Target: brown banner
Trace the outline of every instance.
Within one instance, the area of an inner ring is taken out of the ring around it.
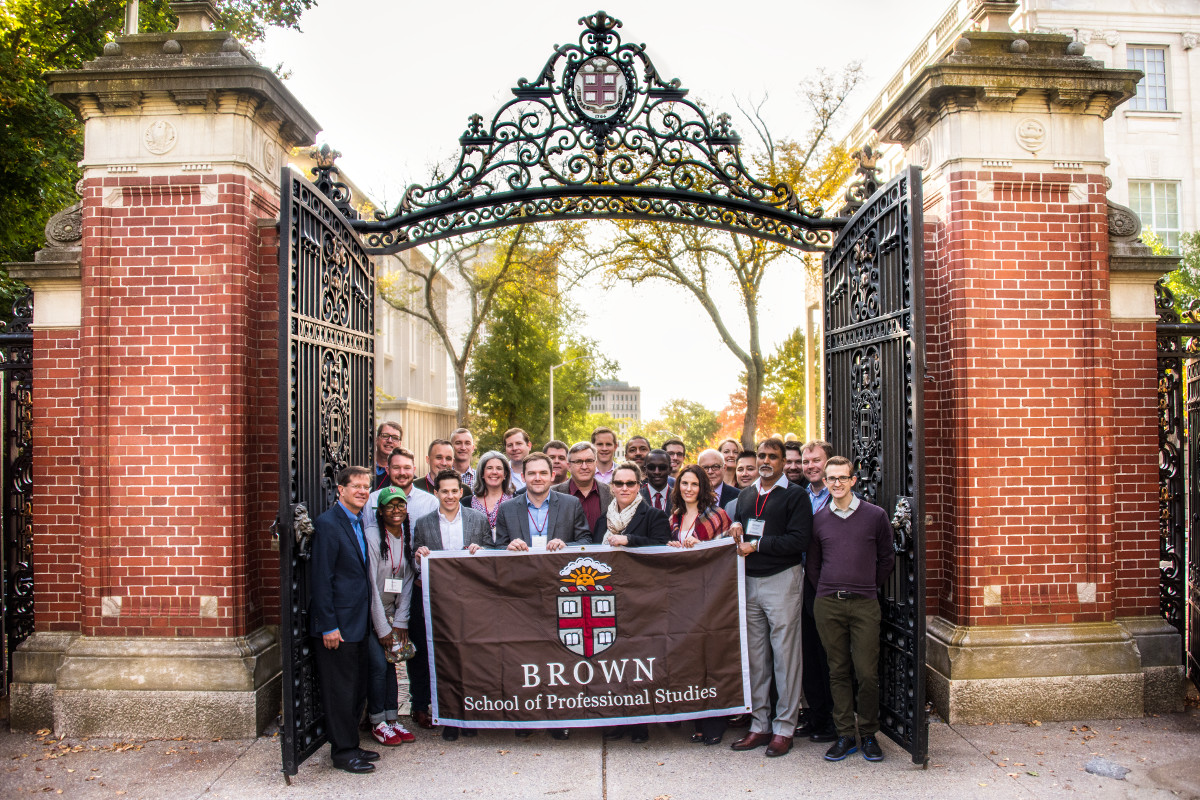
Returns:
[[[479,728],[574,727],[688,719],[749,711],[742,566],[729,539],[703,544],[688,550],[665,547],[627,549],[596,546],[535,553],[481,552],[473,556],[460,552],[436,552],[421,561],[436,723]]]

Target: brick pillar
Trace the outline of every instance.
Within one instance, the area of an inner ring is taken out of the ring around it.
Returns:
[[[79,321],[75,337],[34,352],[40,396],[39,431],[55,425],[70,447],[49,436],[35,441],[34,470],[40,480],[34,539],[45,536],[38,579],[37,651],[44,669],[29,679],[50,695],[54,730],[72,735],[253,736],[278,711],[277,566],[268,531],[276,509],[278,476],[276,219],[279,169],[292,147],[312,142],[318,126],[269,70],[257,64],[228,33],[212,30],[211,5],[189,3],[176,33],[122,36],[84,69],[49,74],[51,91],[85,121]],[[53,587],[58,572],[71,575],[75,606],[60,603]],[[65,501],[72,505],[70,530],[55,527]],[[50,377],[72,398],[55,406]],[[77,490],[64,490],[54,476],[72,472]]]
[[[984,2],[976,14],[985,31],[964,33],[950,52],[917,75],[874,123],[883,140],[903,144],[910,162],[924,167],[927,330],[926,432],[929,589],[928,687],[930,696],[950,721],[1140,716],[1146,706],[1147,671],[1162,665],[1144,661],[1139,646],[1167,635],[1146,596],[1148,569],[1157,556],[1153,322],[1114,320],[1110,278],[1103,122],[1135,89],[1136,71],[1107,69],[1065,36],[1013,33],[1004,22],[1017,3]]]

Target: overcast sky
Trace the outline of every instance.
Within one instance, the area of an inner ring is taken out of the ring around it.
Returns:
[[[458,140],[472,112],[490,118],[522,76],[533,80],[557,44],[579,39],[578,18],[602,8],[623,21],[622,40],[646,44],[651,59],[666,79],[679,78],[692,99],[735,114],[735,124],[748,142],[753,132],[736,115],[734,97],[757,100],[769,96],[763,113],[777,134],[800,136],[805,126],[796,86],[819,67],[836,69],[853,60],[861,60],[868,80],[851,101],[845,129],[856,120],[950,4],[948,0],[841,0],[766,0],[610,3],[551,0],[442,0],[324,0],[301,19],[302,32],[272,31],[258,53],[268,67],[281,63],[292,73],[286,84],[323,126],[319,139],[344,153],[339,165],[361,186],[390,207],[410,182],[429,183],[431,165],[458,153]],[[643,388],[643,417],[652,416],[670,399],[684,396],[719,411],[736,387],[741,365],[720,341],[698,304],[676,287],[641,286],[636,291],[625,287],[605,293],[586,290],[576,298],[588,310],[588,331],[621,366],[620,378]],[[801,324],[802,286],[799,262],[779,266],[767,282],[761,314],[764,353]],[[731,328],[744,334],[745,324],[732,284],[718,300]]]

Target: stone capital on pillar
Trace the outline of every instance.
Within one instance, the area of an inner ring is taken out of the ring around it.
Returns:
[[[946,169],[1024,170],[1102,173],[1105,164],[1102,124],[1119,104],[1133,96],[1140,71],[1112,69],[1082,54],[1082,46],[1063,35],[1006,32],[964,32],[947,55],[925,67],[872,123],[883,141],[903,145],[909,162],[924,168],[927,183]],[[1016,6],[1012,3],[985,3],[981,6]]]
[[[84,181],[114,175],[148,177],[171,175],[239,174],[273,190],[278,186],[279,170],[293,147],[312,144],[320,126],[271,70],[257,63],[227,31],[211,30],[204,8],[211,8],[211,2],[173,3],[173,6],[195,6],[194,14],[181,15],[181,29],[172,33],[125,35],[106,45],[103,55],[78,70],[49,72],[46,77],[52,94],[76,111],[85,124]]]

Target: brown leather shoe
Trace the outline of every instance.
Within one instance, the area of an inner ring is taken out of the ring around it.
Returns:
[[[434,727],[431,714],[427,711],[416,711],[411,715],[414,722],[422,729],[433,729]]]
[[[776,757],[785,755],[790,751],[793,741],[793,737],[789,736],[775,735],[771,737],[765,755],[768,757]]]
[[[770,733],[754,733],[752,732],[732,744],[731,749],[737,751],[748,751],[762,746],[774,740]]]

